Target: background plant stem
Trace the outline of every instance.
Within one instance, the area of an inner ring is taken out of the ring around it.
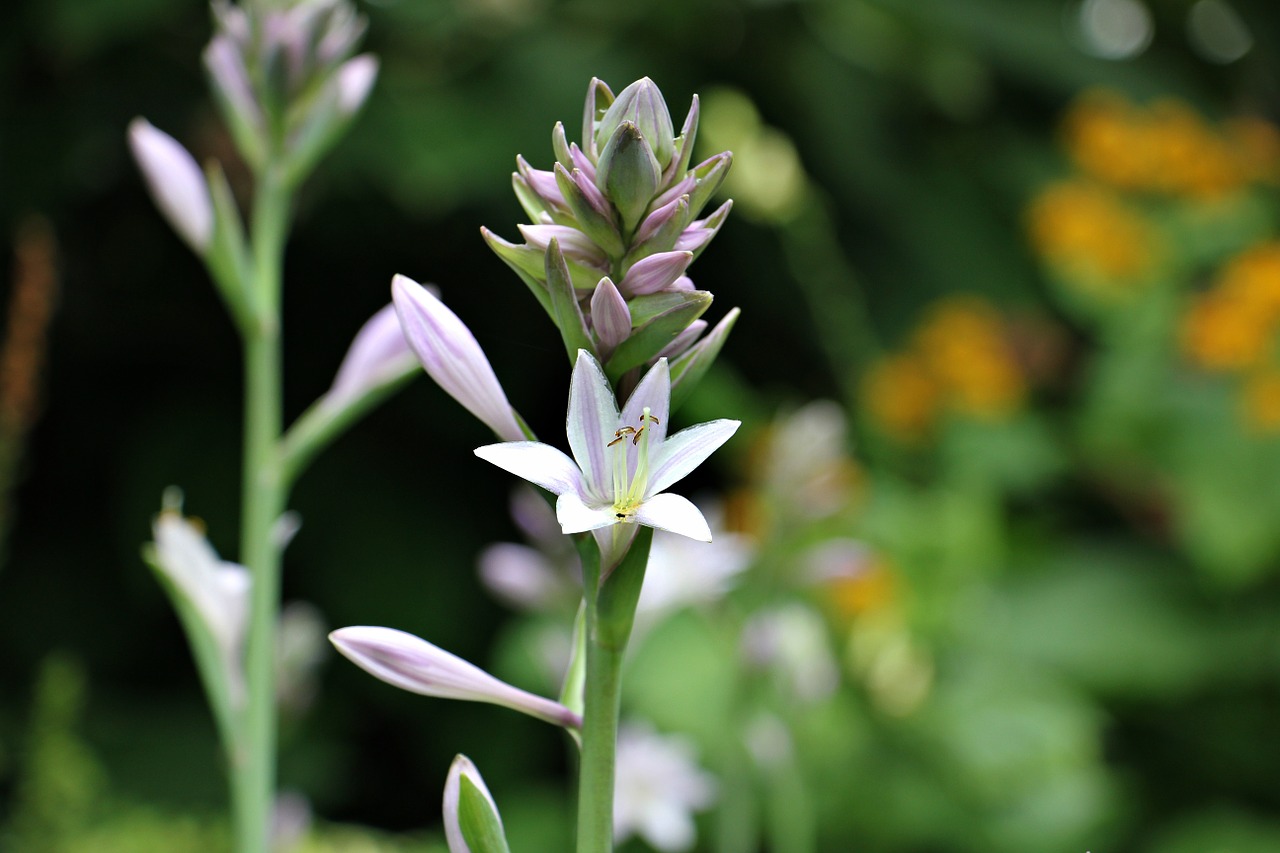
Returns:
[[[288,197],[274,169],[269,168],[262,174],[255,203],[253,221],[254,281],[251,288],[256,320],[245,331],[245,400],[241,558],[253,578],[246,660],[247,692],[244,720],[232,765],[233,806],[237,849],[242,853],[265,853],[269,848],[269,827],[275,786],[276,722],[274,667],[280,592],[280,546],[272,535],[275,524],[284,508],[285,489],[281,475],[279,440],[281,432],[281,355],[279,311],[284,242],[287,224]]]

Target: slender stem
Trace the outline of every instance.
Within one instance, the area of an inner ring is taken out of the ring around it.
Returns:
[[[247,699],[232,767],[233,805],[238,853],[267,853],[269,842],[269,827],[275,787],[276,731],[274,667],[280,592],[280,548],[273,536],[274,526],[284,508],[285,495],[278,444],[281,432],[281,353],[279,312],[284,240],[287,226],[288,196],[275,169],[267,168],[260,177],[253,218],[254,279],[252,293],[255,320],[245,331],[245,400],[241,558],[253,578],[246,661]]]
[[[579,784],[578,825],[578,853],[608,853],[612,851],[616,740],[619,717],[621,679],[620,674],[623,650],[600,642],[598,611],[595,601],[589,601],[586,612],[587,630],[585,705],[582,732],[582,755]]]
[[[621,666],[630,634],[652,542],[652,528],[642,527],[635,532],[625,531],[630,544],[622,556],[609,555],[609,560],[618,560],[615,566],[604,560],[594,538],[588,535],[577,542],[583,567],[586,610],[586,663],[578,812],[578,853],[610,853],[613,848],[613,811],[616,747],[621,691]],[[617,535],[623,526],[614,524],[610,531]]]

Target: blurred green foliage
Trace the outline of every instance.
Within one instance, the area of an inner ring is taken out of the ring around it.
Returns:
[[[701,762],[722,780],[716,809],[698,819],[702,849],[934,851],[1269,851],[1280,845],[1280,800],[1275,792],[1280,550],[1280,469],[1274,339],[1263,333],[1257,363],[1228,367],[1263,307],[1214,313],[1251,250],[1278,238],[1274,173],[1208,192],[1117,178],[1107,165],[1161,162],[1134,142],[1087,156],[1088,90],[1121,92],[1122,116],[1179,118],[1177,127],[1225,140],[1235,115],[1277,116],[1275,11],[1262,0],[1233,2],[1255,42],[1238,63],[1214,64],[1192,49],[1189,0],[1150,0],[1152,43],[1129,60],[1092,56],[1077,26],[1082,4],[1065,0],[723,0],[622,5],[550,0],[402,0],[365,6],[383,74],[364,115],[306,192],[286,270],[288,410],[295,415],[325,389],[352,333],[384,302],[393,272],[435,282],[484,345],[516,406],[549,435],[563,416],[566,372],[555,332],[525,320],[537,308],[477,235],[481,224],[511,238],[518,215],[508,179],[516,152],[546,167],[552,122],[575,123],[585,82],[653,76],[674,106],[705,94],[705,144],[735,149],[734,216],[695,270],[698,283],[744,313],[717,369],[682,418],[741,417],[747,425],[722,470],[731,525],[756,537],[756,556],[728,599],[660,622],[637,646],[625,697],[629,712],[696,739]],[[10,3],[0,13],[0,231],[7,270],[20,222],[44,215],[59,245],[60,309],[50,334],[42,419],[31,434],[0,593],[0,827],[13,850],[220,850],[222,788],[214,736],[179,628],[137,553],[163,487],[179,483],[222,554],[235,553],[240,365],[232,329],[198,267],[153,211],[126,153],[124,127],[141,113],[204,156],[233,157],[203,87],[199,53],[209,33],[207,10],[195,0],[60,0]],[[484,544],[512,536],[503,475],[478,467],[468,450],[488,438],[437,389],[418,382],[342,441],[300,484],[293,503],[305,524],[286,556],[285,596],[314,602],[331,625],[386,624],[412,631],[531,688],[547,678],[533,653],[538,620],[512,617],[488,601],[471,567]],[[518,850],[567,850],[567,746],[535,722],[397,693],[346,666],[330,666],[311,708],[288,721],[280,774],[321,816],[301,850],[432,850],[431,841],[385,833],[438,830],[438,798],[452,754],[465,751],[483,770]],[[830,660],[840,678],[828,692],[799,699],[788,665],[745,666],[739,633],[789,605],[818,616],[824,641],[804,662]],[[798,455],[813,397],[834,399],[840,427],[816,465]],[[820,583],[807,568],[824,544],[856,540],[860,556]]]

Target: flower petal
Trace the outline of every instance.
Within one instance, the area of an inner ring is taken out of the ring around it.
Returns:
[[[507,471],[530,481],[558,495],[579,492],[582,488],[581,474],[575,462],[557,448],[539,442],[517,441],[482,446],[474,451],[475,455]]]
[[[706,542],[712,541],[711,531],[701,511],[690,500],[675,494],[667,493],[653,496],[642,503],[635,511],[635,522]]]
[[[620,522],[611,506],[593,508],[584,503],[578,495],[572,492],[566,492],[557,499],[557,519],[560,523],[564,534],[578,533],[606,527]]]
[[[584,350],[579,350],[572,376],[566,429],[571,450],[581,470],[584,489],[600,502],[612,502],[609,466],[606,445],[619,425],[619,414],[612,389],[599,364],[591,354]]]
[[[689,427],[668,438],[659,450],[654,462],[648,488],[651,493],[661,492],[690,473],[733,435],[742,423],[736,420],[722,419]]]
[[[644,408],[649,408],[651,417],[658,419],[644,424],[650,432],[648,439],[652,448],[661,447],[667,435],[671,385],[669,368],[666,358],[660,360],[646,373],[628,399],[621,414],[622,423],[639,428]]]

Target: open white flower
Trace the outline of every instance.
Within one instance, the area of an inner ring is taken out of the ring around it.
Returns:
[[[602,368],[590,352],[579,350],[571,381],[567,423],[568,441],[574,457],[540,442],[520,441],[482,446],[475,455],[557,494],[557,518],[564,534],[596,530],[622,523],[636,523],[711,542],[710,528],[699,509],[686,498],[664,491],[691,472],[735,433],[741,422],[722,419],[693,426],[667,437],[671,382],[666,359],[660,359],[639,383],[621,412]]]
[[[623,726],[619,733],[616,758],[616,789],[614,807],[614,837],[619,842],[638,834],[657,850],[674,853],[691,849],[697,840],[693,813],[707,808],[716,798],[716,780],[696,764],[694,744],[686,738],[676,735],[660,735],[644,724],[632,723]]]

